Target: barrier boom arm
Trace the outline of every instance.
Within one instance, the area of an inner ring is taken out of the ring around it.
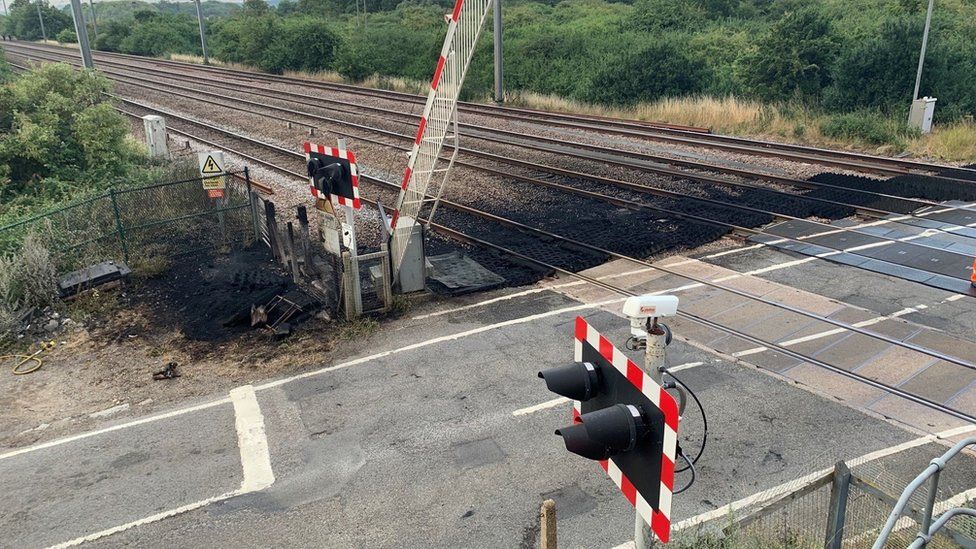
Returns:
[[[456,0],[450,19],[446,36],[431,83],[430,89],[401,185],[399,196],[390,224],[391,234],[404,218],[417,219],[429,190],[435,195],[428,219],[432,218],[437,203],[443,191],[447,176],[457,154],[458,138],[456,113],[458,97],[477,42],[493,0]],[[449,141],[453,149],[449,159],[442,159],[441,155],[444,144]],[[429,189],[436,173],[437,177],[437,189]]]

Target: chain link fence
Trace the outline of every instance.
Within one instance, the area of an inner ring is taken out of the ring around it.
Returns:
[[[70,271],[106,260],[122,260],[136,267],[200,250],[225,246],[231,248],[247,246],[255,239],[255,231],[249,192],[249,179],[246,171],[225,174],[226,187],[223,198],[211,198],[203,187],[201,178],[196,178],[106,192],[55,210],[0,227],[0,255],[8,255],[16,251],[27,234],[32,232],[41,238],[52,254],[60,271]]]
[[[813,474],[771,490],[752,502],[708,523],[694,526],[677,532],[673,537],[676,547],[711,547],[728,549],[754,547],[778,549],[832,548],[857,549],[872,547],[904,487],[935,458],[947,449],[939,444],[928,444],[900,452],[897,459],[854,460],[848,464],[841,463],[833,470]],[[976,495],[971,469],[965,466],[945,469],[935,499],[934,513],[936,517],[953,507],[974,507]],[[921,518],[928,496],[928,484],[915,493],[886,545],[890,548],[905,548],[914,540],[920,529]],[[976,521],[971,517],[956,517],[928,543],[927,547],[935,549],[976,546]]]

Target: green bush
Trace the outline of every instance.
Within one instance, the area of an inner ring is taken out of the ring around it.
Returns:
[[[42,31],[38,17],[38,4],[29,0],[14,0],[8,4],[9,12],[4,19],[4,32],[23,40],[38,40],[42,38]],[[44,20],[45,30],[49,39],[57,36],[62,30],[74,28],[71,16],[45,2],[40,2],[40,10]]]
[[[74,30],[68,29],[63,29],[57,34],[56,39],[59,43],[67,44],[68,43],[77,43],[77,37]]]
[[[706,67],[702,61],[689,55],[685,47],[672,41],[652,40],[633,52],[629,52],[607,62],[590,78],[583,99],[587,101],[614,104],[623,104],[657,99],[666,96],[681,96],[700,92],[708,78]]]
[[[905,138],[913,135],[904,119],[893,119],[875,111],[860,111],[830,116],[821,124],[821,133],[825,136],[838,139],[855,140],[874,145],[893,145],[899,148],[905,148]]]

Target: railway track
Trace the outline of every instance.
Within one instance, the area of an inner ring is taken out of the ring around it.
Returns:
[[[574,184],[509,173],[477,164],[459,161],[459,165],[518,180],[522,182],[596,199],[629,208],[653,210],[678,218],[719,227],[745,235],[759,235],[774,236],[798,245],[803,244],[803,239],[784,238],[732,221],[741,215],[753,216],[756,225],[773,220],[801,221],[816,226],[821,231],[813,235],[839,233],[857,233],[855,229],[841,228],[814,221],[803,221],[800,216],[743,204],[684,194],[658,187],[641,185],[594,175],[543,166],[464,147],[463,153],[530,170],[544,168],[547,175],[587,181],[588,189]],[[338,123],[408,142],[412,141],[411,136],[300,111],[273,106],[210,92],[210,96],[221,101],[203,99],[208,103],[234,108],[228,102],[238,102],[249,106],[235,109],[261,115],[255,108],[288,112],[296,117],[285,121],[312,127],[299,119]],[[923,243],[909,242],[908,248],[951,258],[963,259],[964,254],[930,246]],[[933,202],[883,195],[878,195],[889,201],[899,200],[910,206],[901,208],[900,213],[916,206],[939,205]],[[592,189],[601,185],[626,190],[629,197],[625,199],[611,197],[604,192],[596,192]],[[900,212],[860,207],[859,212],[878,218],[895,215]],[[634,194],[668,199],[667,207],[636,200]],[[349,136],[383,146],[409,150],[409,147],[392,145],[386,142],[360,135],[349,134]],[[811,197],[811,200],[845,210],[851,206],[847,203]],[[872,258],[855,249],[826,245],[828,249],[867,258]],[[789,200],[808,199],[808,197],[775,191],[769,191]],[[696,214],[674,200],[685,202],[689,200],[699,203]],[[881,245],[900,242],[904,240],[882,236],[876,237]],[[154,108],[150,105],[119,97],[123,101],[145,108]],[[132,78],[113,73],[120,82],[131,83]],[[754,184],[735,183],[731,181],[730,186],[743,186],[756,189]],[[149,81],[136,78],[136,85],[149,86]],[[828,257],[827,260],[844,263],[845,257]],[[902,219],[925,219],[920,216],[909,214]],[[174,112],[160,111],[170,116],[179,116]],[[876,195],[861,190],[860,195]],[[280,116],[268,116],[279,121]],[[733,214],[721,210],[736,210]],[[688,177],[685,172],[676,175]],[[944,227],[936,230],[949,230]]]
[[[463,230],[447,223],[433,222],[429,225],[432,230],[451,239],[485,248],[539,268],[578,278],[586,282],[621,295],[633,295],[627,289],[578,273],[573,266],[541,258],[537,254],[538,248],[551,248],[555,242],[573,251],[584,251],[595,256],[612,257],[671,274],[690,281],[825,323],[862,336],[876,339],[945,362],[976,370],[976,365],[948,354],[912,344],[757,296],[729,287],[675,271],[601,246],[542,229],[480,209],[450,201],[443,201],[443,209],[453,211],[448,218],[455,221],[464,216],[479,220],[483,228],[477,231]],[[176,125],[170,125],[170,131],[209,146],[219,148],[284,175],[294,177],[304,187],[305,174],[288,166],[288,162],[300,163],[305,157],[299,152],[219,127],[210,122],[197,120],[148,105],[126,100],[137,109],[165,113]],[[769,349],[926,407],[965,421],[976,423],[976,416],[931,399],[869,378],[746,333],[733,327],[687,312],[681,312],[683,318]],[[515,249],[485,236],[497,233],[497,226],[536,239],[536,252]],[[377,195],[386,193],[392,198],[399,184],[365,174],[363,180],[374,186]],[[595,196],[591,193],[579,195],[629,207],[647,207],[610,196]],[[183,125],[193,125],[221,136],[216,140],[187,130]],[[264,152],[257,154],[229,145],[227,141],[237,142]],[[709,219],[697,219],[685,213],[684,217],[699,223],[716,223]],[[119,110],[135,118],[141,115],[126,109]],[[272,161],[267,158],[268,154],[282,157],[283,161]],[[680,212],[661,210],[681,218]],[[375,205],[376,201],[366,200],[370,204]]]
[[[678,159],[538,136],[532,136],[530,141],[521,133],[470,124],[460,124],[469,129],[469,136],[479,140],[557,155],[609,164],[621,168],[735,188],[764,188],[749,181],[764,181],[803,190],[819,190],[846,194],[847,202],[806,196],[807,200],[847,208],[853,204],[869,215],[903,214],[924,206],[942,206],[938,202],[864,190],[821,182],[812,182],[756,171],[704,162],[683,161]],[[238,83],[233,85],[214,80],[201,80],[178,73],[166,72],[167,76],[180,82],[180,86],[118,72],[102,69],[107,75],[121,82],[141,87],[168,88],[173,94],[234,109],[229,103],[234,102],[332,123],[337,123],[412,142],[413,135],[387,131],[309,112],[283,108],[214,92],[213,88],[299,105],[306,109],[318,102],[337,103],[330,100],[304,94],[285,91],[268,92],[263,88]],[[415,115],[374,107],[362,107],[377,112],[376,116],[386,120],[391,116],[399,116],[404,123],[412,125],[415,121]],[[41,54],[38,58],[50,61],[76,61],[66,56],[52,57]],[[703,174],[701,170],[722,173],[736,177],[726,178]],[[151,68],[139,67],[135,71],[158,77]],[[309,126],[300,120],[283,118],[288,123]],[[464,153],[477,155],[480,151],[464,147]],[[887,209],[871,208],[870,204],[881,202]],[[198,98],[200,94],[219,99],[219,101]],[[673,169],[662,164],[680,165],[683,169]],[[209,89],[202,90],[195,87],[205,84]],[[235,110],[253,112],[248,108],[239,108]],[[361,114],[347,110],[339,110],[349,114]],[[500,157],[493,155],[490,159],[497,162]],[[514,159],[504,158],[506,162],[513,163]],[[197,96],[185,95],[190,90]],[[530,164],[536,168],[544,167],[537,164]],[[348,106],[348,102],[338,102]]]
[[[742,154],[767,156],[852,170],[889,175],[927,173],[950,180],[972,184],[976,179],[976,170],[928,163],[906,159],[882,157],[847,151],[842,151],[705,133],[702,128],[638,122],[613,118],[566,114],[474,103],[461,103],[459,109],[463,112],[560,127],[568,127],[701,147],[714,148]],[[231,75],[254,81],[300,84],[304,87],[421,105],[424,99],[418,95],[307,79],[264,74],[221,67],[206,66],[167,60],[149,59],[137,56],[99,52],[98,56],[103,63],[110,62],[132,68],[152,64],[158,71],[160,65],[200,74]],[[73,52],[56,47],[17,42],[10,42],[8,48],[73,56]]]
[[[442,208],[451,209],[543,239],[540,244],[546,247],[552,246],[553,241],[567,244],[574,248],[621,259],[649,268],[659,270],[691,281],[829,324],[860,335],[881,340],[906,349],[971,369],[976,369],[976,365],[949,355],[900,341],[896,339],[735,289],[682,273],[632,257],[521,223],[491,213],[445,200]],[[737,329],[694,314],[682,311],[679,315],[686,319],[802,361],[958,419],[976,423],[976,416],[913,393],[877,381],[746,333]],[[485,238],[476,236],[443,223],[433,222],[429,226],[432,230],[454,240],[492,250],[523,262],[533,264],[543,269],[573,277],[623,296],[636,295],[625,288],[576,272],[572,269],[543,260],[534,254],[516,250]],[[175,133],[209,146],[219,148],[296,179],[304,186],[304,174],[282,164],[230,147],[225,143],[206,138],[182,129],[170,128]],[[228,138],[259,147],[278,155],[294,157],[295,162],[305,161],[303,155],[285,148],[203,124],[205,128],[222,134]],[[384,188],[391,198],[400,185],[364,174],[363,180]],[[138,118],[139,114],[121,109],[125,114]],[[375,207],[378,201],[365,199],[366,203]],[[191,119],[185,118],[179,121],[194,124]],[[493,232],[487,229],[480,234]]]

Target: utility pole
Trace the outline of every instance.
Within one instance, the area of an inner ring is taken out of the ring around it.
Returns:
[[[913,101],[919,98],[920,85],[923,69],[927,45],[934,5],[934,0],[929,0],[928,5],[921,47],[913,96]]]
[[[502,11],[501,0],[493,0],[493,18],[494,48],[494,65],[495,101],[501,104],[504,100],[503,71],[502,28]]]
[[[195,0],[196,11],[197,13],[203,59],[203,63],[208,66],[209,60],[205,32],[205,25],[202,13],[201,3],[200,0]]]
[[[71,6],[75,29],[78,42],[84,67],[87,69],[94,69],[94,66],[85,22],[82,10],[81,0],[71,0]]]
[[[2,2],[4,13],[5,16],[9,15],[9,10],[8,12],[7,6],[5,0],[0,0]]]
[[[37,11],[41,29],[42,37],[45,42],[47,41],[47,36],[42,14],[41,7],[41,0],[38,0],[36,4]]]
[[[89,2],[93,27],[93,36],[97,41],[97,18],[94,4],[94,0],[89,0]]]

